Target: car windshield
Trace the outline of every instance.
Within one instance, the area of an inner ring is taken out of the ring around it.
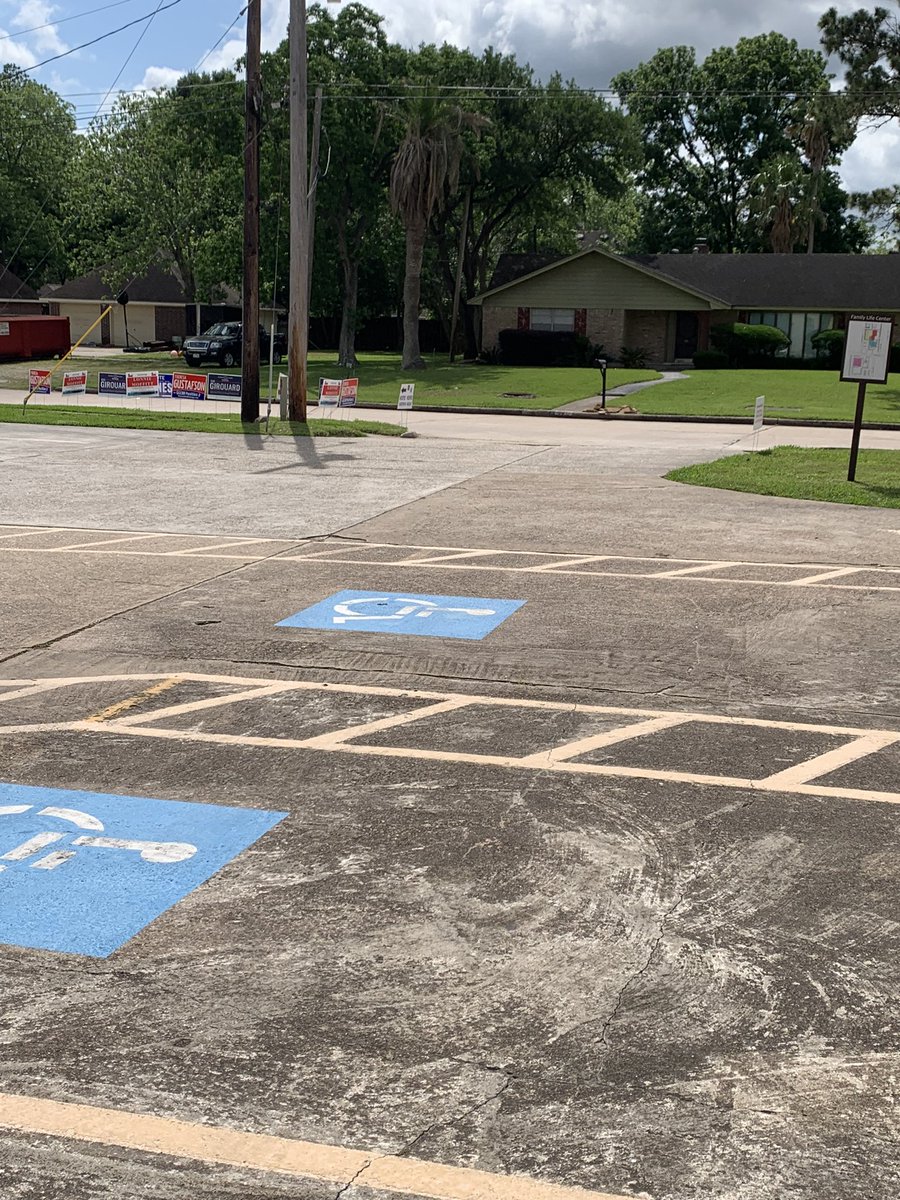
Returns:
[[[226,337],[235,336],[240,333],[240,326],[236,324],[219,323],[206,330],[203,336],[208,337]]]

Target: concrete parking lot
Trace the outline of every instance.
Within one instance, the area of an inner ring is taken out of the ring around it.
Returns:
[[[744,431],[730,427],[596,426],[574,441],[567,422],[523,418],[537,440],[472,439],[473,417],[435,437],[294,444],[227,437],[19,427],[4,436],[0,485],[0,959],[4,1052],[0,1060],[0,1194],[13,1200],[429,1196],[434,1200],[895,1200],[899,1192],[896,825],[900,815],[900,684],[893,662],[900,601],[900,515],[688,488],[661,478],[670,467],[727,452]]]

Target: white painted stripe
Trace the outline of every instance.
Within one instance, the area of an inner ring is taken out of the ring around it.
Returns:
[[[557,572],[580,564],[604,561],[610,556],[600,555],[589,555],[580,557],[556,560],[536,566],[526,568],[529,573],[536,573]],[[586,572],[575,572],[575,574],[591,574]]]
[[[659,572],[654,572],[646,577],[653,579],[675,578],[692,574],[721,569],[733,566],[734,564],[728,561],[714,561],[700,565]]]
[[[860,571],[868,569],[863,567],[844,567],[828,571],[822,572],[790,581],[793,586],[807,586],[817,584],[824,581],[859,573]]]
[[[150,533],[123,535],[111,538],[86,542],[67,543],[63,546],[45,548],[48,552],[59,553],[67,552],[79,549],[90,548],[136,541],[157,539],[158,535]]]
[[[624,1197],[556,1184],[524,1176],[508,1176],[417,1159],[385,1155],[378,1152],[249,1132],[157,1116],[0,1092],[0,1126],[29,1136],[46,1136],[206,1163],[342,1185],[350,1184],[391,1193],[425,1197],[429,1200],[628,1200]]]
[[[10,539],[49,534],[60,532],[68,532],[64,529],[60,529],[55,527],[49,528],[35,528],[0,534],[0,539]]]

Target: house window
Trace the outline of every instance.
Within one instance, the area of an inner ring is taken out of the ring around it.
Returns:
[[[790,344],[784,353],[797,358],[814,358],[815,352],[811,340],[818,331],[833,328],[833,317],[832,313],[762,312],[751,312],[748,316],[748,323],[770,325],[780,329],[790,337]]]
[[[531,308],[530,329],[557,332],[573,332],[575,327],[575,309],[541,309]]]

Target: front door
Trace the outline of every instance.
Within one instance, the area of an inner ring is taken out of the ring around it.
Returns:
[[[691,359],[698,348],[699,324],[698,315],[693,312],[678,312],[676,319],[676,328],[674,352],[675,359]]]

